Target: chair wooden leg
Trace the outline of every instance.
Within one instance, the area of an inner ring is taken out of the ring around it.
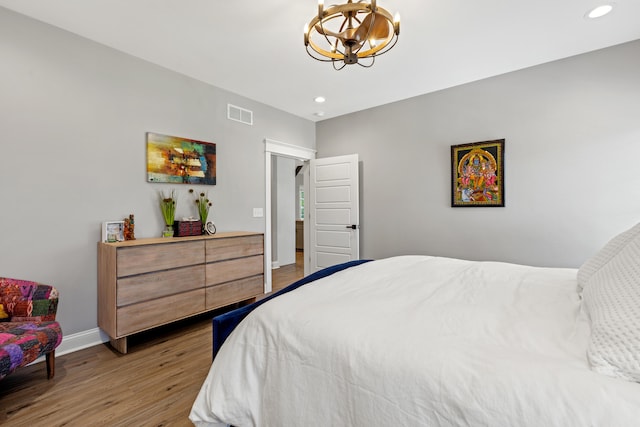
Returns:
[[[48,379],[52,379],[54,377],[55,373],[55,350],[48,353],[47,352],[46,357],[47,375]]]

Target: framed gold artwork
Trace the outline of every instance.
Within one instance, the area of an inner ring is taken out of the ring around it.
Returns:
[[[451,207],[505,207],[504,180],[504,151],[505,139],[486,141],[451,146]]]

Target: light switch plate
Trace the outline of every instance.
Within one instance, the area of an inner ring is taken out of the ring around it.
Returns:
[[[264,215],[263,208],[253,208],[253,217],[263,217]]]

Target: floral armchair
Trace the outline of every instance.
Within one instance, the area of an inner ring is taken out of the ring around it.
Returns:
[[[62,333],[60,325],[55,319],[58,303],[58,291],[52,286],[29,281],[0,277],[0,380],[13,371],[34,361],[41,356],[46,356],[47,374],[49,379],[53,378],[55,371],[55,350],[62,340]]]

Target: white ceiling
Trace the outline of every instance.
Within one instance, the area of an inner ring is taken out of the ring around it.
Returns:
[[[640,0],[616,0],[614,11],[601,19],[587,20],[584,16],[587,11],[605,0],[378,0],[378,4],[393,13],[399,12],[401,16],[400,38],[397,45],[368,69],[354,65],[337,72],[329,64],[315,61],[304,52],[303,25],[317,12],[317,0],[239,0],[231,1],[197,0],[0,0],[0,5],[167,68],[302,117],[316,121],[349,113],[531,66],[633,40],[640,39]],[[328,100],[320,106],[313,101],[319,94]],[[322,118],[315,115],[319,110],[325,113]]]

